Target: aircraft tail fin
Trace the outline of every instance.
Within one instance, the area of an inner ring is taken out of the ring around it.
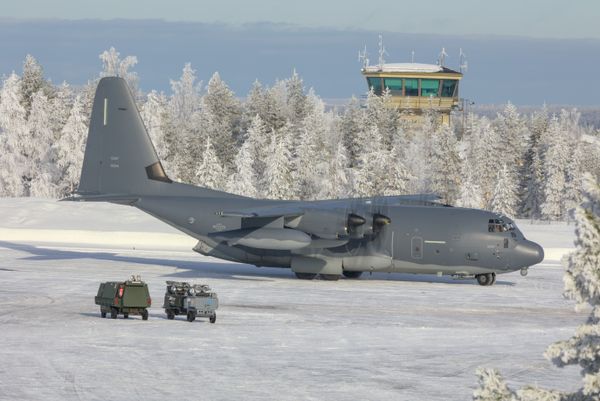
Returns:
[[[161,192],[161,187],[171,182],[164,171],[144,126],[133,97],[124,79],[116,77],[104,77],[99,82],[94,100],[80,182],[77,193],[81,195],[122,194],[149,194]]]

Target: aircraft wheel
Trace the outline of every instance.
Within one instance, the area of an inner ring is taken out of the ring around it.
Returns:
[[[333,274],[320,274],[320,278],[323,280],[328,281],[335,281],[339,280],[340,276],[341,275]]]
[[[216,321],[216,314],[215,314],[211,316],[209,320],[210,322],[210,323],[214,324]]]
[[[195,313],[191,312],[188,312],[187,314],[187,318],[188,322],[192,322],[194,321],[196,316],[195,317]]]
[[[481,274],[476,276],[477,281],[479,285],[483,286],[487,286],[488,284],[488,276],[485,274]]]
[[[347,278],[353,279],[357,279],[361,276],[363,272],[359,271],[343,271],[343,275]]]
[[[143,310],[141,314],[143,320],[148,320],[148,312],[147,310]]]
[[[307,280],[311,280],[315,278],[316,276],[316,274],[312,273],[305,273],[295,272],[296,277],[299,279]]]
[[[111,308],[111,312],[110,315],[111,319],[116,319],[118,315],[118,310],[115,308]]]

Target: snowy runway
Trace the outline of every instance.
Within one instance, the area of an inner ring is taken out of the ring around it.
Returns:
[[[336,282],[296,280],[288,269],[270,269],[230,263],[204,257],[169,242],[144,248],[144,234],[136,235],[136,244],[113,242],[93,245],[82,236],[78,242],[64,243],[61,233],[77,229],[100,233],[105,229],[177,235],[130,208],[102,205],[58,205],[52,202],[20,200],[19,207],[4,199],[0,204],[0,399],[116,399],[171,399],[176,397],[218,400],[245,399],[310,400],[324,399],[413,400],[469,400],[476,384],[475,369],[479,366],[498,367],[514,388],[527,382],[565,390],[576,388],[579,381],[578,368],[557,369],[541,355],[551,342],[568,337],[587,315],[573,313],[573,304],[561,298],[563,268],[553,259],[531,269],[527,278],[516,273],[500,276],[494,287],[480,287],[473,282],[428,276],[380,274]],[[93,299],[100,281],[125,279],[132,273],[140,274],[149,285],[153,301],[148,322],[136,316],[127,320],[101,319]],[[202,318],[191,324],[181,318],[169,322],[161,308],[165,279],[207,282],[219,295],[221,305],[215,325]],[[535,228],[522,227],[525,234],[554,250],[570,247],[572,227]],[[9,235],[23,229],[55,230],[52,237],[13,240]],[[14,209],[30,209],[15,218]]]

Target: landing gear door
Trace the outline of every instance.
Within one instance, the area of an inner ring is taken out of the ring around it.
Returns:
[[[423,255],[423,239],[420,237],[413,237],[411,241],[411,255],[413,259],[422,259]]]

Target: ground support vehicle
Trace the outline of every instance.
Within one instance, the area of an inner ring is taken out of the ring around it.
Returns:
[[[97,295],[95,298],[95,304],[100,306],[101,317],[105,318],[109,312],[112,319],[116,319],[120,313],[127,319],[130,315],[141,315],[143,320],[148,320],[148,309],[151,305],[151,298],[148,289],[147,284],[143,282],[139,276],[132,276],[129,280],[122,282],[105,282],[100,284]]]
[[[218,298],[216,293],[212,292],[208,285],[196,284],[192,284],[185,282],[166,281],[166,290],[163,308],[164,308],[168,319],[172,320],[178,315],[186,315],[188,321],[193,322],[198,317],[208,317],[211,324],[216,322],[216,310],[218,307]]]

